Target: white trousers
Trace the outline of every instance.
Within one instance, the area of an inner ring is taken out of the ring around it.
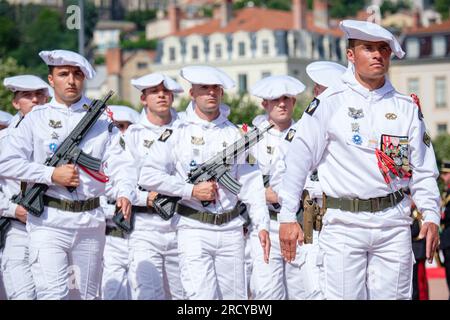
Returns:
[[[36,286],[37,299],[48,300],[71,299],[98,299],[102,268],[102,259],[105,240],[105,230],[104,225],[99,228],[71,229],[56,228],[47,226],[31,226],[29,231],[30,241],[30,257],[31,269]]]
[[[283,258],[281,253],[279,239],[279,224],[275,221],[270,221],[270,230],[271,250],[268,264],[265,263],[263,257],[263,250],[260,244],[258,234],[256,230],[252,230],[250,237],[251,242],[253,263],[251,286],[252,298],[256,300],[274,300],[299,299],[301,288],[297,285],[300,281],[300,272],[298,260],[300,255],[298,246],[297,248],[297,258],[291,263],[286,263]]]
[[[132,299],[137,300],[143,300],[184,299],[183,289],[181,284],[176,232],[161,232],[154,230],[149,231],[141,230],[136,230],[131,233],[129,243],[131,249],[130,254],[130,276]]]
[[[7,234],[2,256],[1,269],[3,276],[4,287],[7,299],[12,300],[31,300],[36,299],[35,286],[32,275],[29,260],[29,237],[24,227],[14,227],[14,221]]]
[[[365,228],[337,223],[324,225],[320,235],[318,263],[320,267],[320,282],[326,299],[370,299],[374,300],[383,299],[411,299],[412,289],[412,281],[413,259],[411,245],[410,225],[403,226],[374,228]]]
[[[186,291],[187,299],[196,300],[200,299],[209,300],[247,300],[247,295],[244,271],[244,239],[242,226],[235,229],[226,231],[183,228],[178,229],[178,246],[180,257],[181,279],[183,287]]]
[[[106,240],[103,257],[103,268],[101,292],[101,296],[103,300],[128,300],[131,298],[131,294],[128,277],[129,263],[129,240],[123,238],[112,236],[106,236]]]
[[[297,300],[323,300],[324,298],[319,282],[320,270],[317,264],[317,259],[319,251],[318,237],[314,235],[313,239],[313,244],[303,244],[299,249],[298,263],[299,267],[299,276],[295,278],[296,282],[290,279],[290,273],[286,274],[288,286],[289,298]]]

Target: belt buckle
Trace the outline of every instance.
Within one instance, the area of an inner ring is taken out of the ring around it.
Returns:
[[[353,200],[353,206],[354,212],[358,212],[359,210],[359,199],[357,198]]]
[[[214,214],[214,225],[218,225],[219,214]]]
[[[374,212],[380,211],[380,203],[378,198],[373,198],[369,201],[371,201],[371,211]]]

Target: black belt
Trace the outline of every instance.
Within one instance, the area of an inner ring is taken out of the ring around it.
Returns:
[[[132,206],[132,212],[135,213],[140,213],[155,214],[157,213],[154,209],[146,206]]]
[[[240,215],[241,210],[237,204],[232,210],[224,212],[220,214],[215,214],[210,212],[197,210],[179,203],[177,203],[175,211],[179,214],[185,217],[193,219],[198,221],[215,225],[221,225],[227,223],[236,218]]]
[[[339,209],[344,211],[355,212],[376,212],[384,210],[388,208],[394,207],[404,199],[404,194],[402,190],[399,190],[384,197],[373,198],[369,199],[352,199],[336,198],[325,196],[325,200],[324,205],[328,208]]]
[[[79,212],[90,211],[96,209],[100,206],[100,201],[98,197],[85,200],[75,201],[65,200],[59,199],[44,195],[43,200],[45,206],[55,208],[63,211],[74,212]]]
[[[114,227],[106,226],[105,235],[110,236],[122,238],[125,238],[126,233],[122,230],[120,228]]]

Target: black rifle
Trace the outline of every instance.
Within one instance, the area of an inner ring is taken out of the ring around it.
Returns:
[[[266,188],[270,187],[270,177],[272,176],[268,175],[263,175],[263,179],[264,187]],[[277,210],[281,208],[281,205],[278,203],[272,203],[272,207],[273,205],[274,209],[278,209]]]
[[[93,171],[99,171],[101,167],[101,160],[86,154],[78,147],[81,141],[86,135],[107,107],[105,102],[115,93],[110,90],[102,100],[93,100],[89,106],[85,115],[80,121],[74,129],[58,148],[51,158],[48,158],[44,164],[48,166],[56,167],[62,165],[71,163],[81,165]],[[38,217],[42,214],[44,207],[43,197],[49,186],[45,184],[36,183],[22,195],[22,192],[12,198],[13,202],[22,206],[31,214]],[[72,192],[77,188],[71,187],[67,187],[68,191]]]
[[[236,195],[240,192],[241,184],[230,175],[229,170],[234,163],[238,156],[245,152],[262,139],[264,133],[265,133],[275,125],[271,124],[261,130],[255,128],[235,142],[221,151],[217,155],[190,171],[188,175],[187,183],[196,184],[205,181],[215,180],[222,185],[232,193]],[[165,220],[169,220],[174,214],[177,202],[182,198],[158,194],[153,201],[153,207],[159,216]],[[121,230],[127,231],[129,224],[123,217],[122,213],[119,211],[113,220]],[[206,201],[202,201],[202,205],[206,207],[210,202]]]

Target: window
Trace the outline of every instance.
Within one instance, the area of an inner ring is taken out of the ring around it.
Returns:
[[[269,55],[269,42],[267,39],[262,41],[262,54],[266,56],[267,55]]]
[[[218,59],[222,58],[222,45],[220,44],[215,44],[215,57]]]
[[[420,97],[419,79],[417,78],[410,78],[408,79],[407,80],[407,90],[406,94],[409,95],[413,93]]]
[[[440,134],[447,134],[447,124],[437,124],[437,132],[438,136]]]
[[[174,47],[170,47],[169,50],[169,60],[171,61],[175,61],[176,59],[175,53],[175,49]]]
[[[407,38],[406,45],[407,57],[410,58],[418,58],[419,56],[420,49],[419,46],[419,42],[417,38],[409,38],[408,40]]]
[[[245,74],[240,74],[238,75],[239,93],[242,94],[243,94],[247,92],[247,75]]]
[[[265,78],[271,76],[271,72],[269,71],[263,71],[261,75],[261,78]]]
[[[243,42],[239,42],[238,45],[238,55],[241,56],[245,56],[245,43]]]
[[[192,58],[193,60],[197,60],[198,58],[198,46],[194,45],[193,47],[192,45]]]
[[[447,107],[446,94],[447,96],[446,83],[446,78],[444,77],[438,77],[436,78],[435,79],[435,94],[436,108],[445,108]]]
[[[148,66],[149,65],[145,62],[138,62],[137,65],[137,69],[146,69]]]
[[[432,40],[432,50],[433,56],[440,57],[445,56],[446,52],[446,40],[444,36],[434,36]]]

